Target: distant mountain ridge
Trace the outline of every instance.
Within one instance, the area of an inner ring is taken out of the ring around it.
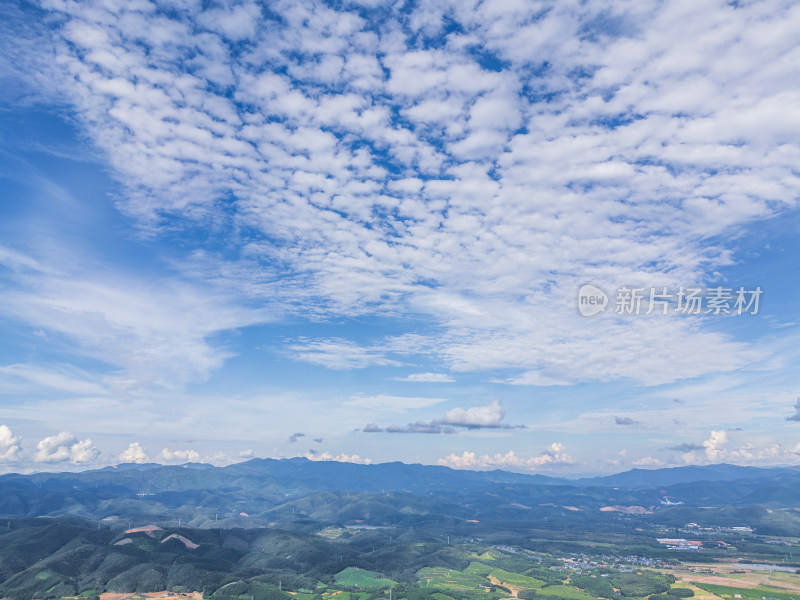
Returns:
[[[174,466],[125,464],[77,473],[8,474],[0,477],[0,518],[14,518],[70,515],[91,520],[165,521],[176,515],[192,527],[251,527],[253,514],[263,523],[275,517],[283,520],[312,519],[326,522],[415,525],[420,519],[498,521],[558,516],[568,509],[572,519],[611,506],[633,507],[635,511],[662,510],[670,506],[753,506],[794,507],[800,494],[800,469],[793,467],[762,468],[728,465],[689,466],[649,470],[635,469],[613,475],[572,480],[536,474],[522,474],[499,470],[483,471],[456,470],[447,467],[395,462],[370,465],[293,458],[289,459],[254,459],[224,467],[192,463]]]
[[[612,475],[584,478],[571,482],[573,484],[585,484],[592,485],[638,487],[655,486],[667,486],[682,483],[690,483],[702,481],[726,481],[749,480],[768,478],[784,475],[800,475],[800,467],[763,467],[741,466],[722,463],[710,465],[693,465],[655,469],[634,469]]]
[[[223,479],[243,477],[265,477],[302,484],[315,489],[345,489],[353,491],[371,491],[391,490],[410,491],[454,485],[478,485],[506,483],[541,485],[591,486],[644,488],[705,481],[724,481],[751,480],[800,475],[800,467],[757,467],[726,464],[692,465],[654,469],[633,469],[614,474],[574,479],[537,474],[529,474],[500,470],[481,471],[453,469],[449,467],[413,463],[391,462],[366,465],[332,461],[314,461],[299,457],[286,459],[256,458],[223,467],[216,467],[203,463],[188,463],[177,465],[122,463],[118,465],[75,473],[36,473],[28,475],[10,474],[0,476],[0,483],[9,479],[52,480],[91,479],[95,481],[119,474],[121,480],[129,479],[133,474],[150,472],[179,473],[178,469],[218,474]]]
[[[457,469],[443,466],[401,462],[397,461],[367,465],[329,461],[313,461],[299,457],[286,459],[254,459],[220,468],[228,472],[257,473],[278,477],[289,477],[297,480],[321,482],[329,476],[346,477],[352,486],[355,481],[366,491],[376,491],[380,487],[387,489],[410,489],[434,474],[446,482],[501,483],[516,483],[546,485],[636,487],[660,486],[703,481],[731,481],[769,478],[784,475],[800,475],[800,467],[764,467],[742,466],[723,463],[708,465],[692,465],[651,469],[636,468],[614,474],[574,479],[537,474],[518,473],[499,469],[484,471]],[[134,471],[139,466],[128,463],[117,467]],[[197,468],[203,466],[196,463],[188,463],[180,467]],[[144,466],[148,468],[157,468],[162,465],[152,463]]]

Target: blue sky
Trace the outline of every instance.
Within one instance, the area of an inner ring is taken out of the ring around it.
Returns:
[[[712,462],[800,464],[799,196],[800,94],[796,79],[800,6],[786,1],[737,2],[311,1],[252,2],[43,0],[3,4],[0,16],[0,472],[89,468],[127,461],[228,463],[253,456],[379,462],[392,460],[570,475]],[[677,314],[677,290],[720,288],[762,290],[757,314]],[[615,314],[617,289],[668,290],[668,314]],[[589,318],[578,313],[578,289],[589,282],[609,295],[607,310]]]

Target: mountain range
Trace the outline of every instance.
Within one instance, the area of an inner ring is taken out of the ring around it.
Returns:
[[[539,517],[552,506],[575,513],[617,506],[637,506],[651,513],[672,506],[721,506],[742,507],[757,505],[792,509],[800,496],[800,469],[794,467],[760,468],[721,464],[649,470],[636,469],[614,475],[573,480],[503,471],[471,471],[396,462],[370,465],[291,459],[254,459],[224,467],[193,463],[176,466],[126,464],[78,473],[11,474],[0,477],[0,518],[71,515],[110,523],[118,519],[135,521],[177,518],[194,526],[219,526],[220,519],[232,526],[248,526],[256,517],[267,522],[305,515],[327,521],[359,520],[374,525],[410,523],[422,516],[493,521],[517,513],[528,519],[534,506]]]
[[[463,569],[486,548],[523,548],[531,552],[573,556],[601,547],[604,553],[619,556],[638,555],[666,561],[675,557],[657,538],[701,535],[726,542],[713,542],[695,557],[713,561],[735,546],[764,561],[785,551],[782,546],[770,545],[764,536],[800,536],[800,469],[742,467],[724,464],[651,470],[637,469],[614,475],[574,480],[502,471],[471,471],[404,463],[365,465],[295,459],[255,459],[225,467],[191,463],[182,465],[128,464],[77,473],[8,474],[0,478],[0,596],[20,600],[81,595],[94,599],[94,591],[204,590],[218,600],[299,600],[280,591],[284,585],[296,590],[318,587],[349,567],[392,573],[398,581],[415,582],[420,569],[431,566]],[[379,600],[382,596],[367,594],[362,600]],[[546,578],[551,571],[543,569],[536,577]]]

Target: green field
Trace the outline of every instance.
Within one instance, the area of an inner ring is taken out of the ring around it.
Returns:
[[[798,576],[796,573],[780,572],[772,572],[769,576],[769,581],[777,581],[795,584],[798,582]]]
[[[493,569],[493,567],[486,565],[482,563],[473,561],[469,565],[464,571],[465,574],[470,575],[484,576],[489,574]]]
[[[565,585],[552,585],[544,587],[539,590],[539,593],[543,595],[550,595],[571,600],[596,600],[595,597],[583,591],[573,587]]]
[[[543,581],[524,575],[507,571],[496,568],[491,570],[489,576],[494,577],[502,583],[500,584],[509,585],[530,589],[541,589],[546,584]]]
[[[328,590],[321,595],[324,600],[367,600],[371,595],[369,592],[350,592],[338,590]]]
[[[541,580],[474,561],[463,571],[454,570],[442,567],[434,568],[424,568],[417,573],[421,587],[432,587],[459,592],[470,591],[487,593],[487,588],[493,585],[489,578],[490,577],[503,586],[511,586],[528,589],[540,590],[547,584]],[[560,594],[565,598],[573,598],[577,600],[582,600],[589,597],[579,590],[562,586],[569,590],[568,595]],[[551,593],[557,596],[558,589]],[[506,592],[501,595],[507,596]]]
[[[728,600],[800,600],[800,595],[796,594],[792,595],[780,592],[772,588],[759,587],[751,588],[743,588],[723,586],[703,583],[696,583],[698,587]]]
[[[391,587],[395,585],[394,581],[390,579],[382,578],[380,573],[353,567],[348,567],[334,576],[334,579],[337,584],[348,587],[357,587],[365,589],[383,589]]]
[[[433,587],[445,590],[450,590],[462,592],[469,591],[483,591],[484,588],[480,587],[490,585],[488,580],[480,574],[464,572],[443,567],[426,567],[417,572],[417,576],[420,581],[421,587]]]

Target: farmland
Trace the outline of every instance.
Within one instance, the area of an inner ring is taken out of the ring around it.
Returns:
[[[475,592],[483,590],[481,586],[485,586],[490,582],[483,576],[476,573],[469,573],[465,571],[460,571],[443,567],[427,567],[420,570],[417,574],[421,587],[426,588],[436,588],[442,590],[453,591],[462,593],[467,592]]]
[[[753,588],[748,588],[707,584],[702,584],[698,586],[717,596],[726,600],[798,600],[799,596],[794,596],[779,592],[772,588],[761,586]]]
[[[363,569],[351,567],[344,570],[338,573],[334,576],[335,583],[341,586],[368,589],[382,589],[392,587],[396,583],[390,579],[383,578],[379,573]]]

